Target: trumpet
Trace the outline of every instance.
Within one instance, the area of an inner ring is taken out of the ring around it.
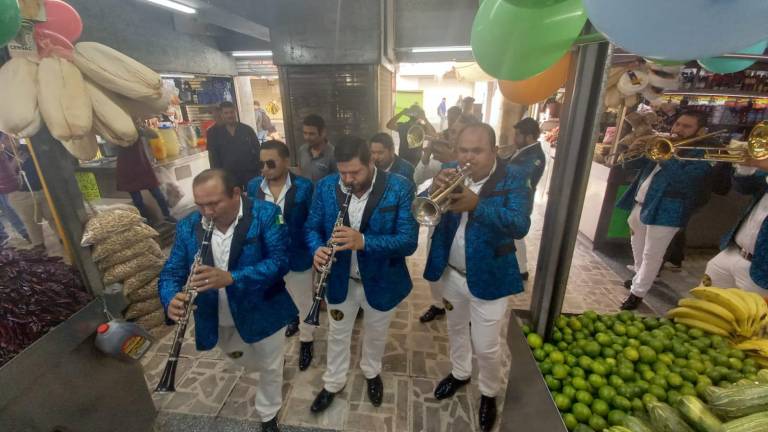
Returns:
[[[715,162],[738,163],[743,163],[750,159],[762,160],[768,158],[768,121],[762,121],[752,128],[746,142],[738,141],[732,141],[732,145],[722,148],[718,148],[698,146],[680,146],[678,150],[697,150],[704,151],[703,155],[699,157],[694,156],[690,157],[676,156],[682,160],[701,160]]]
[[[407,130],[407,142],[410,148],[422,148],[424,141],[428,140],[432,141],[437,140],[441,140],[440,136],[428,134],[425,128],[422,124],[416,123]]]
[[[412,203],[411,210],[414,217],[419,224],[427,226],[435,226],[439,224],[443,213],[447,212],[450,201],[450,194],[457,188],[462,185],[470,173],[470,163],[462,166],[451,176],[446,184],[429,194],[429,197],[416,197]]]
[[[320,268],[315,280],[315,286],[313,303],[304,321],[308,325],[319,326],[320,305],[325,296],[328,280],[333,262],[334,262],[337,244],[331,238],[326,242],[326,247],[331,249],[331,253],[328,262]],[[338,214],[332,230],[332,235],[336,228],[343,226],[345,217],[348,211],[350,201],[351,201],[352,192],[350,188],[345,197],[345,200]]]
[[[175,377],[180,353],[189,320],[194,310],[193,305],[197,295],[197,291],[192,285],[192,278],[196,272],[197,268],[202,264],[202,259],[207,253],[209,249],[214,226],[213,220],[209,218],[204,218],[202,222],[204,232],[202,242],[195,256],[185,285],[183,291],[187,296],[185,303],[184,313],[181,319],[177,323],[173,341],[169,352],[167,361],[159,382],[154,391],[160,393],[175,392]]]
[[[656,162],[665,161],[674,158],[682,160],[701,160],[696,158],[687,158],[682,155],[681,151],[694,150],[702,148],[712,149],[709,147],[697,147],[688,145],[708,138],[719,135],[727,132],[727,129],[718,131],[686,139],[681,139],[675,140],[669,136],[657,135],[649,135],[647,141],[643,144],[636,145],[625,151],[618,153],[618,159],[617,164],[621,164],[644,157],[646,157]],[[642,137],[641,140],[647,137]]]

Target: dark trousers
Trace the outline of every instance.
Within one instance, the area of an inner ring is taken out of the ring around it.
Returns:
[[[681,265],[685,258],[686,239],[685,228],[681,228],[676,234],[672,240],[666,252],[665,257],[665,261],[671,263],[675,265]]]
[[[166,199],[158,187],[147,189],[156,201],[164,217],[170,217],[170,211]],[[135,206],[139,211],[142,216],[146,219],[149,219],[140,190],[135,192],[130,192],[131,197]]]

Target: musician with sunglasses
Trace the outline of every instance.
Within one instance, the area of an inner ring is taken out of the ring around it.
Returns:
[[[313,191],[313,185],[310,179],[296,175],[289,171],[290,161],[290,151],[285,143],[270,139],[261,145],[260,154],[260,168],[262,175],[251,180],[247,187],[247,196],[253,200],[263,200],[279,205],[290,234],[290,243],[288,249],[290,270],[285,277],[286,286],[299,310],[299,314],[286,329],[286,337],[292,336],[298,332],[300,340],[299,369],[303,371],[310,366],[313,356],[314,327],[303,322],[311,306],[313,298],[312,271],[312,255],[305,241],[303,229],[307,219]]]
[[[388,329],[394,310],[411,291],[412,284],[405,260],[417,248],[418,228],[410,210],[415,188],[409,180],[376,168],[366,141],[358,137],[344,136],[336,143],[335,152],[338,174],[331,174],[318,182],[306,226],[305,233],[310,249],[314,251],[314,266],[318,270],[329,262],[331,250],[325,246],[330,237],[337,244],[335,258],[329,277],[326,294],[329,318],[327,364],[323,378],[324,386],[313,402],[311,411],[317,413],[329,408],[336,395],[345,388],[350,362],[350,344],[356,318],[360,309],[364,310],[363,321],[362,352],[360,366],[367,381],[368,398],[374,406],[380,406],[383,398],[383,383],[380,376]],[[341,209],[349,194],[349,204],[343,227],[333,230]]]
[[[242,195],[237,179],[231,174],[219,169],[208,169],[193,179],[193,195],[199,210],[178,222],[174,245],[159,278],[159,296],[169,318],[175,322],[184,316],[186,294],[182,292],[204,235],[202,217],[214,221],[209,246],[190,282],[197,292],[194,314],[196,347],[202,352],[218,347],[235,363],[249,372],[260,372],[255,394],[255,411],[262,419],[262,431],[278,432],[277,415],[282,404],[284,327],[292,321],[298,312],[285,287],[283,276],[289,271],[288,230],[276,205],[263,201],[252,201]]]

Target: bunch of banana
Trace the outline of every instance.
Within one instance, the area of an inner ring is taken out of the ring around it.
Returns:
[[[758,294],[735,288],[723,288],[700,286],[689,291],[695,297],[681,299],[677,307],[668,312],[668,316],[677,322],[715,334],[730,338],[735,341],[760,337],[768,324],[768,305]]]
[[[735,345],[734,347],[746,352],[749,357],[753,359],[763,368],[768,368],[768,339],[750,339]]]

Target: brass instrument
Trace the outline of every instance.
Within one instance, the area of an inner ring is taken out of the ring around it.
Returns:
[[[458,169],[449,179],[445,185],[430,193],[428,197],[416,197],[412,203],[411,210],[414,217],[419,224],[427,226],[435,226],[439,224],[442,214],[446,212],[450,203],[450,194],[458,187],[463,185],[464,181],[470,173],[470,165],[466,164]]]
[[[326,247],[331,249],[331,253],[328,262],[319,269],[316,276],[314,286],[315,284],[313,303],[304,321],[308,325],[319,326],[320,310],[321,303],[325,296],[328,280],[333,262],[334,262],[337,244],[331,238],[326,242]],[[340,209],[333,227],[332,234],[339,227],[343,226],[345,217],[351,200],[352,193],[351,188],[346,194],[344,202]]]
[[[202,259],[208,252],[214,227],[213,219],[208,218],[204,218],[202,222],[204,234],[201,244],[194,258],[183,292],[187,294],[187,299],[185,305],[184,315],[177,323],[174,337],[165,367],[158,384],[154,391],[160,393],[175,392],[175,379],[178,362],[181,349],[188,323],[192,315],[194,309],[193,305],[197,295],[197,291],[192,285],[192,279],[195,274],[197,269],[202,263]]]
[[[750,159],[762,160],[768,158],[768,121],[762,121],[753,127],[748,137],[746,142],[736,142],[740,145],[719,148],[698,146],[682,146],[676,147],[676,153],[683,150],[700,150],[704,151],[703,156],[695,157],[684,157],[676,154],[677,158],[683,160],[700,160],[716,162],[737,163],[743,163]]]
[[[727,129],[685,139],[674,139],[668,136],[660,135],[651,135],[644,144],[637,145],[626,150],[618,154],[617,164],[621,164],[644,157],[646,157],[656,162],[665,161],[674,158],[685,160],[701,160],[693,158],[686,158],[681,155],[681,151],[694,150],[701,148],[706,148],[711,149],[711,147],[696,147],[687,145],[701,140],[725,133]]]
[[[423,147],[424,141],[428,140],[432,141],[437,140],[441,140],[440,136],[435,135],[431,135],[427,133],[426,128],[422,124],[416,123],[407,130],[407,141],[409,148],[419,148]]]

